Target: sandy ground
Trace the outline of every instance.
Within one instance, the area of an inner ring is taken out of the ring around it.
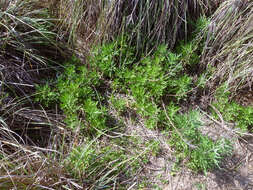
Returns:
[[[145,179],[150,183],[150,188],[143,188],[146,189],[181,190],[253,190],[253,135],[242,135],[240,136],[232,126],[228,126],[203,114],[202,120],[204,125],[201,129],[202,133],[207,135],[214,140],[221,137],[228,139],[233,143],[234,150],[232,155],[226,158],[221,164],[221,168],[207,173],[207,175],[195,173],[185,167],[180,167],[175,171],[174,167],[175,161],[175,156],[173,156],[173,152],[167,142],[168,138],[167,136],[156,131],[147,129],[141,122],[137,125],[130,122],[130,119],[126,125],[128,127],[127,131],[131,131],[131,134],[140,136],[145,139],[154,139],[159,141],[161,145],[161,153],[156,157],[150,155],[149,161],[140,174],[139,179]],[[138,189],[137,186],[132,185],[131,189]]]

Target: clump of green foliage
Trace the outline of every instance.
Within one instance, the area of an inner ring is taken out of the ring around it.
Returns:
[[[172,104],[167,108],[168,116],[170,119],[168,126],[172,131],[169,143],[173,146],[177,153],[177,157],[179,160],[186,159],[188,160],[188,166],[195,171],[202,171],[205,173],[209,170],[215,167],[219,167],[220,162],[223,157],[229,155],[232,149],[230,142],[224,139],[221,139],[215,142],[206,136],[201,133],[199,129],[202,125],[199,118],[199,112],[195,111],[191,111],[185,114],[178,114],[179,107]]]
[[[119,113],[118,116],[129,109],[134,110],[144,121],[146,126],[152,129],[158,127],[166,129],[168,125],[172,132],[170,143],[175,149],[180,159],[189,158],[189,167],[197,171],[206,171],[218,165],[222,157],[230,152],[229,145],[225,140],[215,142],[200,133],[199,128],[201,124],[199,121],[197,112],[192,111],[187,114],[178,114],[179,107],[176,105],[186,99],[193,85],[192,78],[186,71],[188,66],[194,65],[199,61],[199,57],[195,52],[194,45],[190,42],[184,45],[179,46],[182,51],[170,52],[165,45],[159,46],[153,54],[146,56],[139,60],[135,57],[134,48],[127,46],[126,37],[122,36],[115,41],[95,47],[87,65],[80,65],[79,60],[74,57],[65,65],[65,69],[63,74],[59,76],[55,85],[46,84],[45,86],[38,87],[38,92],[37,100],[49,106],[53,103],[59,103],[61,108],[66,116],[65,123],[72,129],[79,127],[89,132],[107,130],[106,118],[109,114],[107,105],[103,102],[110,102]],[[90,158],[97,154],[97,151],[79,148],[78,151],[74,149],[69,157],[72,169],[77,171],[88,165]],[[168,102],[174,102],[169,105],[167,111],[173,125],[169,124],[162,106],[164,99]],[[152,154],[156,155],[159,150],[159,144],[155,143],[151,143]],[[86,162],[75,161],[76,157],[80,160],[82,156],[86,156]],[[125,153],[119,153],[119,157]],[[101,89],[107,89],[103,92]],[[138,161],[135,165],[138,167]]]
[[[216,91],[216,95],[215,93],[216,100],[213,104],[216,108],[222,115],[224,121],[230,122],[234,122],[238,128],[242,130],[244,132],[248,131],[249,128],[253,126],[253,107],[251,106],[243,106],[239,104],[234,101],[230,101],[229,99],[230,93],[227,89],[226,84],[222,84]],[[219,118],[216,112],[213,112],[214,115],[218,120]]]
[[[187,93],[190,88],[192,81],[191,77],[185,74],[181,74],[184,68],[180,61],[180,56],[167,50],[166,46],[159,46],[152,56],[147,56],[139,61],[138,63],[134,64],[130,67],[122,69],[117,72],[117,77],[113,84],[114,90],[123,93],[127,94],[133,97],[135,101],[133,104],[133,108],[145,119],[145,123],[147,127],[152,128],[156,127],[159,119],[159,115],[161,111],[159,104],[162,98],[163,97],[168,94],[175,97],[176,100],[179,101],[187,96]]]
[[[180,60],[182,65],[188,65],[193,66],[199,63],[199,55],[195,52],[197,48],[196,44],[192,43],[194,42],[192,41],[186,43],[182,41],[176,48],[177,53],[178,51],[179,56],[179,60]]]
[[[123,36],[120,36],[112,42],[108,43],[103,43],[103,44],[99,46],[95,46],[92,50],[92,55],[88,58],[88,62],[91,67],[93,67],[102,75],[104,79],[109,79],[114,80],[117,76],[117,72],[124,70],[128,67],[132,65],[137,59],[135,56],[134,52],[134,48],[128,45],[127,42],[128,40],[126,36],[122,35]]]
[[[76,57],[72,57],[70,61],[65,64],[65,69],[63,74],[58,77],[56,85],[51,87],[47,84],[43,86],[38,87],[38,92],[36,100],[45,104],[43,105],[49,106],[58,102],[66,117],[65,121],[68,127],[72,129],[80,128],[85,129],[89,132],[94,132],[94,127],[98,130],[105,130],[105,124],[106,116],[105,107],[100,103],[101,95],[97,93],[96,88],[100,83],[99,79],[100,79],[99,73],[94,70],[90,69],[90,70],[85,66],[78,66],[79,61]]]
[[[188,54],[176,54],[167,50],[166,46],[159,46],[152,56],[148,56],[136,62],[134,55],[133,49],[126,46],[126,37],[121,37],[115,41],[107,44],[103,44],[101,48],[95,47],[93,56],[89,56],[89,66],[78,66],[78,60],[74,58],[65,64],[65,71],[58,79],[56,87],[51,89],[48,84],[38,88],[39,95],[37,100],[48,106],[54,101],[59,103],[66,116],[66,122],[70,128],[74,129],[79,126],[84,129],[82,115],[84,115],[86,123],[86,127],[96,127],[100,130],[105,129],[105,122],[106,108],[102,106],[100,100],[104,98],[96,89],[101,83],[101,81],[112,81],[111,87],[113,91],[112,96],[114,92],[119,92],[133,97],[134,101],[132,104],[132,108],[145,119],[145,124],[150,128],[156,127],[159,119],[159,115],[161,111],[159,104],[160,100],[166,95],[173,97],[178,102],[187,97],[187,92],[191,89],[192,78],[186,74],[183,74],[184,66],[180,60]]]

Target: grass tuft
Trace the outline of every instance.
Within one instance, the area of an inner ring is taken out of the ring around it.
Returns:
[[[252,62],[253,64],[252,55],[252,34],[253,30],[252,23],[253,16],[252,7],[253,5],[251,1],[224,1],[211,18],[211,22],[208,27],[208,36],[205,43],[205,46],[202,57],[202,63],[206,66],[207,70],[213,68],[211,76],[208,83],[209,88],[214,92],[216,88],[225,82],[227,82],[229,91],[230,90],[234,96],[236,92],[247,89],[252,91]]]

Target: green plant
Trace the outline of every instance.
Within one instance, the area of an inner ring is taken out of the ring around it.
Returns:
[[[82,110],[84,111],[87,122],[88,120],[89,125],[91,128],[93,127],[97,129],[101,130],[105,129],[106,115],[106,109],[107,108],[103,107],[98,108],[98,102],[96,101],[90,100],[92,99],[87,99],[84,104]]]
[[[186,43],[183,41],[181,41],[179,45],[176,47],[176,51],[180,57],[180,60],[183,65],[190,65],[192,68],[195,64],[196,66],[199,62],[200,57],[197,53],[196,51],[198,47],[198,46],[194,41],[190,41],[187,43]]]
[[[132,47],[127,45],[127,36],[123,35],[121,35],[113,41],[109,43],[103,43],[102,45],[93,47],[92,51],[92,55],[88,58],[89,64],[93,67],[97,69],[104,78],[114,79],[117,75],[116,73],[122,71],[129,66],[132,65],[135,59],[134,56],[133,48]]]
[[[178,54],[170,52],[168,54],[168,59],[166,63],[165,68],[167,71],[168,79],[167,83],[168,83],[166,90],[166,92],[171,96],[176,98],[177,102],[187,97],[187,94],[191,87],[192,82],[192,78],[186,74],[183,74],[183,72],[185,68],[185,64],[183,60],[185,59],[183,54]],[[183,49],[185,46],[182,45],[181,48]]]
[[[90,63],[91,64],[95,67],[97,67],[104,76],[112,78],[117,68],[116,66],[115,57],[120,55],[119,47],[118,49],[117,47],[117,43],[114,42],[110,43],[106,43],[101,46],[93,48],[93,56],[89,59]]]
[[[152,155],[152,156],[156,156],[160,153],[161,149],[161,146],[159,141],[153,140],[148,141],[147,143],[145,143],[147,148],[148,146],[150,149],[149,153],[150,152]]]
[[[179,102],[181,100],[186,98],[188,93],[191,89],[192,81],[191,77],[183,73],[185,66],[184,62],[180,60],[189,55],[195,55],[193,51],[178,54],[170,52],[165,45],[159,46],[153,54],[145,57],[138,61],[134,56],[134,48],[128,47],[126,44],[127,37],[121,36],[116,40],[107,44],[106,43],[99,47],[94,47],[93,55],[89,59],[91,66],[96,69],[100,76],[105,80],[111,80],[113,93],[118,92],[126,94],[134,98],[134,100],[130,105],[132,109],[136,109],[136,112],[144,118],[146,126],[150,128],[156,128],[161,110],[160,109],[159,102],[163,96],[168,94]],[[187,45],[181,45],[181,49],[189,49]],[[115,97],[112,101],[116,104]],[[115,106],[119,108],[119,102]],[[123,109],[123,104],[120,109]]]
[[[216,96],[216,100],[217,101],[213,102],[213,106],[221,113],[224,121],[231,122],[235,122],[236,127],[240,128],[243,132],[249,131],[248,130],[252,125],[253,127],[253,107],[251,106],[243,106],[239,104],[232,100],[230,102],[229,98],[230,94],[231,94],[226,84],[222,84],[216,91],[215,98]],[[219,112],[218,114],[216,110],[213,110],[213,114],[217,119],[221,119],[219,117]]]
[[[220,162],[225,156],[230,155],[232,151],[231,142],[227,140],[223,139],[216,141],[218,142],[213,142],[212,140],[205,136],[201,136],[199,140],[198,146],[196,150],[192,151],[191,155],[190,156],[190,161],[188,165],[190,168],[196,171],[203,171],[205,174],[209,169],[219,168]]]
[[[194,33],[193,37],[198,38],[198,35],[202,33],[208,26],[211,22],[209,18],[204,15],[200,16],[196,21],[197,22],[193,22],[193,26],[195,30]]]
[[[183,99],[184,100],[185,100],[187,96],[189,91],[191,90],[192,78],[186,75],[184,75],[180,77],[179,78],[170,80],[171,84],[169,87],[168,92],[173,96],[175,96],[175,98],[177,101],[178,102]]]
[[[47,107],[48,107],[54,103],[55,101],[56,103],[57,97],[60,95],[56,92],[53,92],[49,85],[48,81],[45,85],[41,86],[37,85],[37,92],[38,94],[36,95],[35,100],[36,101],[40,102]]]
[[[78,66],[79,61],[76,57],[72,57],[72,58],[69,62],[65,64],[65,70],[63,74],[59,77],[56,86],[51,87],[47,84],[43,86],[37,88],[37,96],[35,100],[39,101],[47,106],[55,102],[60,102],[60,108],[64,111],[65,117],[66,115],[65,121],[68,126],[73,129],[79,128],[87,130],[89,132],[96,130],[105,130],[105,108],[99,103],[101,99],[100,94],[96,93],[96,87],[100,84],[99,79],[100,77],[98,72],[92,70],[88,70],[85,66]]]
[[[126,169],[127,163],[126,161],[128,158],[122,149],[115,149],[110,146],[100,147],[98,150],[98,145],[96,141],[92,141],[85,144],[74,147],[67,157],[64,161],[64,163],[70,173],[75,177],[80,179],[91,180],[97,179],[97,186],[104,186],[108,184],[106,183],[111,183],[114,175],[116,176],[123,171],[122,170]]]
[[[196,183],[195,186],[197,189],[198,190],[206,190],[206,185],[202,183]]]
[[[126,112],[127,104],[127,100],[123,99],[125,98],[116,97],[112,94],[110,98],[110,102],[111,102],[114,108],[114,110],[115,108],[117,112],[120,116],[125,110]]]
[[[64,161],[67,168],[75,177],[79,177],[79,178],[84,174],[90,170],[91,172],[90,168],[95,161],[97,156],[95,150],[92,145],[91,142],[90,144],[81,146],[76,146],[78,147],[73,148],[68,157]]]
[[[199,113],[195,111],[190,111],[189,113],[181,115],[182,114],[175,114],[175,109],[173,105],[167,108],[167,112],[170,113],[170,107],[172,107],[172,114],[166,114],[168,119],[170,124],[167,126],[171,128],[172,132],[169,143],[174,147],[177,153],[178,160],[181,160],[187,158],[189,160],[187,165],[192,169],[196,171],[201,171],[205,173],[209,170],[219,166],[219,164],[223,157],[231,153],[231,147],[230,142],[224,139],[221,139],[216,142],[205,136],[200,132],[199,128],[201,127],[201,123],[199,119]]]
[[[159,102],[164,95],[168,93],[173,96],[179,101],[186,97],[191,85],[192,81],[191,77],[181,74],[184,68],[180,60],[180,56],[171,52],[167,50],[166,46],[162,45],[164,46],[159,46],[152,56],[147,56],[131,67],[126,68],[122,69],[117,73],[117,77],[113,84],[114,90],[118,90],[121,92],[131,95],[135,101],[133,105],[137,110],[137,113],[141,115],[145,119],[145,123],[147,127],[151,128],[155,128],[157,126],[159,115],[161,111],[159,106]]]

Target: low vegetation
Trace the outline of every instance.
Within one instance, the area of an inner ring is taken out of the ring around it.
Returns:
[[[217,123],[236,134],[238,139],[246,135],[251,135],[253,123],[253,102],[250,98],[245,105],[237,98],[243,93],[252,95],[252,66],[250,45],[252,41],[251,12],[253,4],[249,2],[224,1],[221,5],[219,1],[206,0],[185,2],[176,0],[169,3],[153,1],[124,1],[120,0],[108,1],[47,1],[39,2],[34,0],[14,1],[0,1],[0,58],[1,62],[0,77],[0,158],[1,162],[0,173],[0,188],[5,189],[122,189],[164,188],[158,184],[152,184],[145,176],[145,170],[153,159],[165,154],[165,146],[169,146],[173,159],[165,161],[175,164],[169,172],[173,176],[182,168],[186,167],[194,173],[206,175],[210,172],[224,168],[223,160],[233,156],[235,140],[221,136],[215,139],[201,131],[205,124],[203,120],[206,114]],[[230,23],[236,22],[237,26]]]

